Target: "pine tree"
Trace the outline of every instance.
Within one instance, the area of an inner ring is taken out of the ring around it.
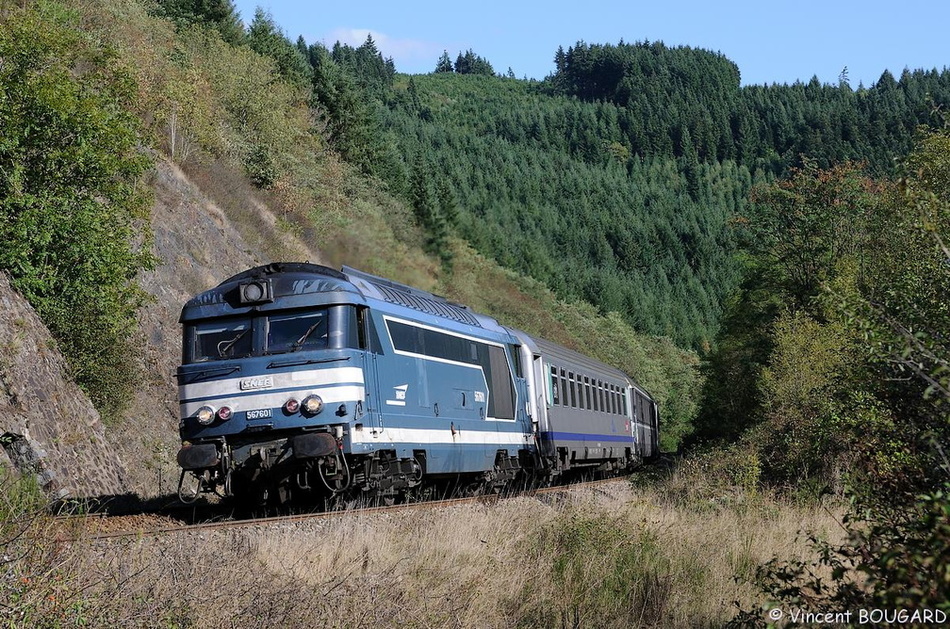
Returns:
[[[451,267],[452,255],[448,247],[448,227],[445,217],[440,210],[439,200],[433,193],[430,182],[431,166],[421,153],[414,160],[411,176],[410,187],[410,200],[417,219],[426,233],[426,250],[438,256],[446,267]]]
[[[238,12],[232,0],[158,0],[154,10],[156,14],[181,24],[189,24],[196,23],[206,25],[217,30],[223,40],[232,44],[240,44],[244,38],[244,29]]]
[[[453,66],[447,51],[443,51],[443,52],[438,61],[434,72],[438,73],[453,72]]]
[[[264,56],[273,59],[277,66],[279,72],[285,79],[300,85],[305,85],[310,82],[311,72],[304,55],[298,49],[283,33],[275,23],[271,15],[259,7],[247,31],[247,42],[254,51]]]

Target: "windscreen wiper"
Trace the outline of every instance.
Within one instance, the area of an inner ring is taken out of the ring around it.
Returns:
[[[232,366],[224,366],[212,369],[203,370],[198,372],[188,373],[177,373],[176,376],[180,382],[186,378],[190,379],[184,383],[185,385],[210,376],[227,375],[236,371],[240,371],[240,366],[234,365]]]
[[[218,343],[217,350],[220,358],[225,358],[228,351],[251,329],[249,328],[238,333],[234,338],[229,341],[223,341]]]
[[[320,364],[324,363],[348,361],[352,358],[349,356],[342,357],[323,358],[315,359],[304,359],[281,361],[274,361],[267,365],[268,369],[311,364]]]
[[[291,352],[295,352],[300,349],[302,345],[311,334],[323,323],[323,319],[320,319],[307,329],[307,331],[298,339],[292,345]]]

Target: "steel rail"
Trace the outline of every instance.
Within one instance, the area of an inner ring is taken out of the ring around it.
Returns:
[[[139,536],[151,536],[182,532],[190,532],[206,530],[295,523],[310,520],[318,520],[353,515],[369,515],[390,512],[408,511],[414,509],[435,509],[470,504],[484,504],[491,505],[510,498],[529,497],[551,493],[568,492],[596,487],[602,485],[629,481],[629,476],[619,477],[533,489],[508,495],[493,494],[386,505],[370,506],[348,509],[321,511],[255,518],[210,521],[187,524],[104,532],[64,539],[58,541],[73,542]],[[142,517],[144,515],[163,515],[159,513],[113,516],[98,514],[71,516],[65,518],[77,518],[86,524],[90,518],[101,519],[105,522],[112,518]]]

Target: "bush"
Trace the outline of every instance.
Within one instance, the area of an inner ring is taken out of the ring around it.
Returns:
[[[72,22],[73,18],[52,4],[40,3],[36,9],[12,11],[2,18],[0,33],[0,81],[5,89],[0,108],[0,268],[11,275],[13,286],[29,300],[56,338],[78,381],[101,411],[122,406],[132,382],[136,366],[133,336],[136,312],[145,294],[135,284],[136,274],[152,262],[146,246],[150,237],[144,223],[149,198],[141,179],[151,162],[138,145],[138,123],[127,109],[135,94],[132,78],[120,68],[113,52],[81,35]]]
[[[775,558],[757,569],[755,581],[771,601],[767,606],[793,607],[815,613],[838,613],[849,610],[870,609],[903,610],[940,610],[950,613],[950,483],[945,483],[939,490],[920,496],[911,509],[894,518],[894,514],[868,513],[859,518],[846,518],[844,523],[849,539],[837,547],[813,536],[808,536],[816,557],[808,561],[782,561]],[[759,610],[744,610],[732,623],[737,626],[764,626],[764,614]]]
[[[633,528],[625,519],[602,515],[587,515],[575,512],[556,519],[543,528],[537,542],[539,555],[550,559],[550,563],[543,566],[535,581],[526,585],[526,589],[552,588],[541,596],[531,596],[530,592],[525,593],[524,600],[546,601],[544,608],[526,611],[524,620],[530,619],[524,626],[550,627],[557,626],[593,626],[610,627],[655,626],[663,622],[672,591],[673,576],[670,561],[665,557],[655,532]]]

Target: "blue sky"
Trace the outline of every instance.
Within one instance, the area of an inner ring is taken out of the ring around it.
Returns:
[[[817,76],[820,81],[834,84],[845,66],[852,86],[871,86],[886,68],[898,78],[904,68],[942,69],[950,63],[950,2],[943,0],[864,1],[844,0],[749,1],[675,0],[644,2],[637,0],[549,0],[545,3],[487,0],[464,3],[451,0],[320,2],[297,0],[236,0],[235,4],[247,23],[260,5],[293,41],[301,34],[309,43],[322,42],[330,46],[336,41],[359,45],[370,31],[384,56],[392,57],[399,72],[424,73],[432,71],[443,50],[447,50],[453,61],[459,52],[470,49],[489,60],[498,73],[512,69],[517,77],[543,78],[553,71],[553,58],[559,44],[566,49],[581,39],[594,44],[660,40],[669,46],[686,45],[720,52],[738,65],[743,84],[791,83]]]

